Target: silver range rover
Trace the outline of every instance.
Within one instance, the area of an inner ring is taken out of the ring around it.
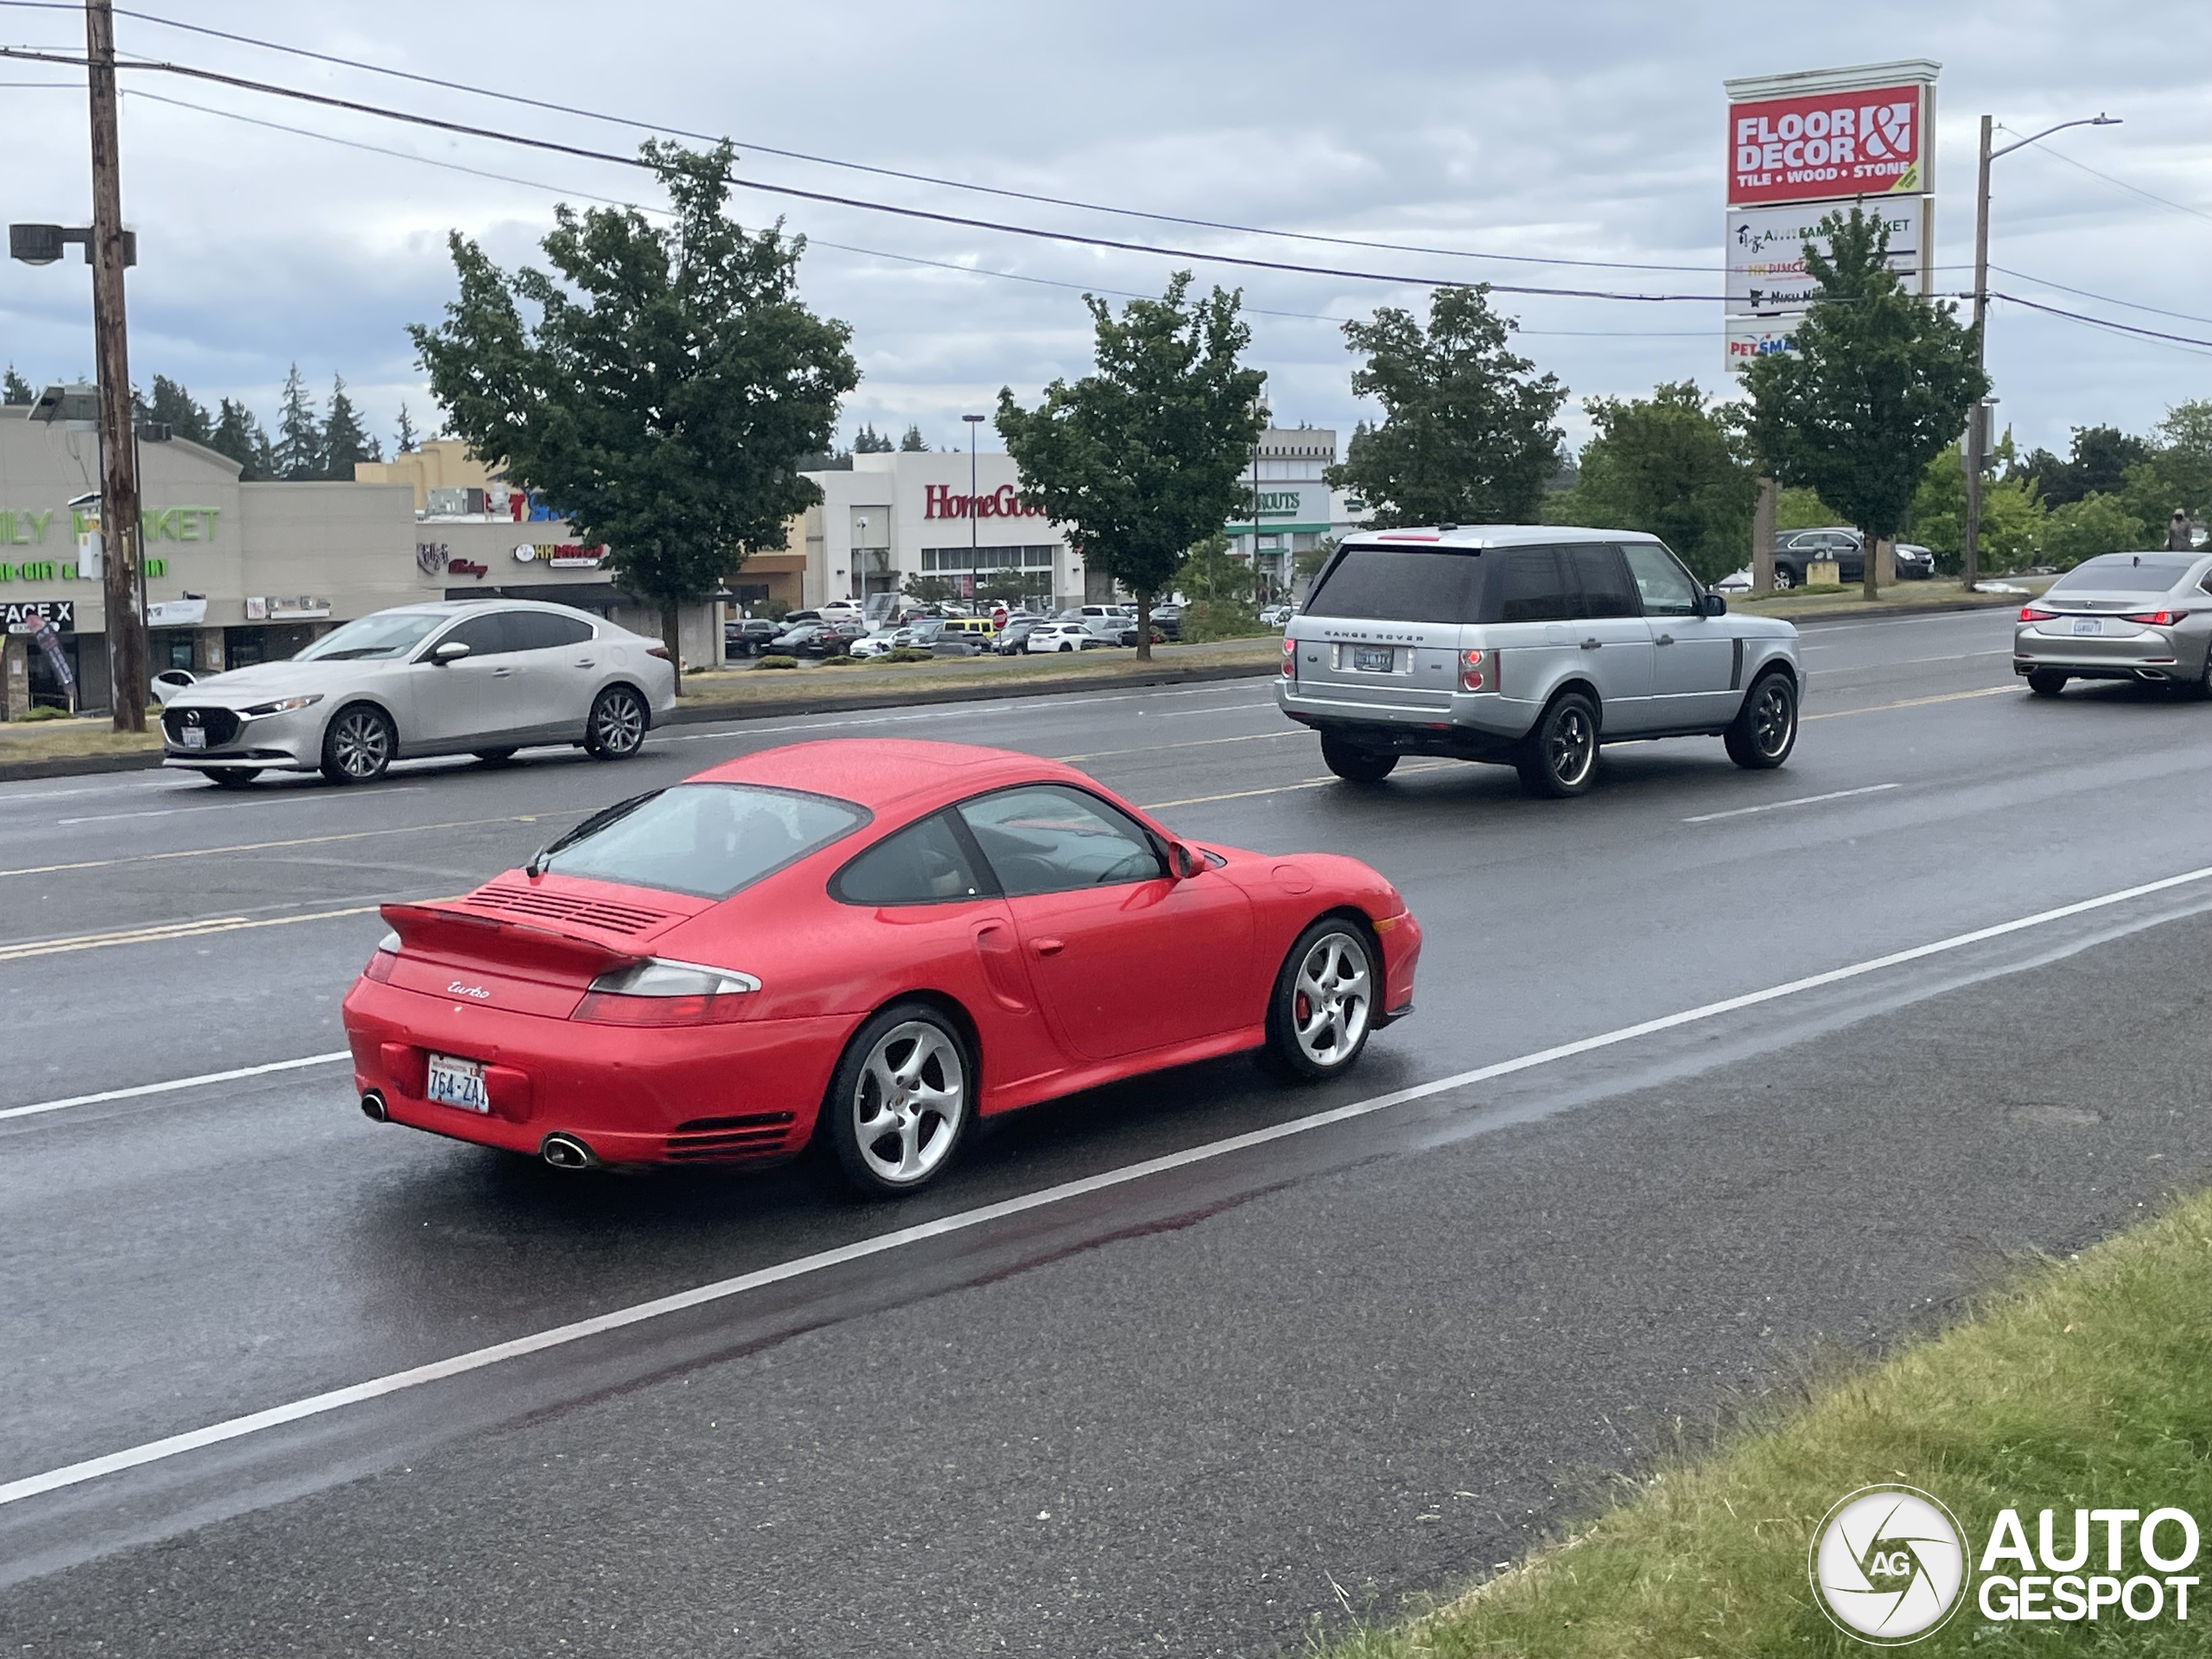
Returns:
[[[1337,550],[1287,630],[1277,696],[1285,714],[1319,733],[1325,765],[1342,779],[1378,782],[1408,753],[1515,766],[1529,793],[1551,797],[1576,796],[1590,787],[1601,744],[1680,736],[1719,736],[1737,765],[1757,770],[1782,766],[1794,746],[1804,679],[1793,626],[1781,620],[1734,614],[1656,539],[1635,532],[1554,527],[1447,525],[1356,533]]]

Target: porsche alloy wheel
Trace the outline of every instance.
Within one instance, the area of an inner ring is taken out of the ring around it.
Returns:
[[[916,1190],[934,1178],[952,1157],[971,1112],[971,1071],[962,1036],[937,1008],[908,1002],[887,1010],[870,1021],[853,1041],[837,1071],[828,1104],[830,1141],[846,1175],[864,1192],[887,1197]]]
[[[1268,1018],[1268,1054],[1277,1069],[1300,1079],[1318,1080],[1338,1075],[1357,1058],[1370,1031],[1379,973],[1371,945],[1353,922],[1329,917],[1310,926],[1293,947],[1278,977]]]
[[[601,692],[593,705],[588,720],[586,748],[593,756],[604,760],[626,759],[640,751],[650,723],[650,714],[640,695],[626,685],[614,685]]]

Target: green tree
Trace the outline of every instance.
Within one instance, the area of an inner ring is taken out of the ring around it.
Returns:
[[[395,453],[403,454],[416,452],[419,443],[418,434],[414,427],[406,404],[403,402],[398,410],[395,437]]]
[[[275,461],[269,436],[258,420],[244,404],[225,397],[219,401],[218,418],[207,441],[209,447],[239,463],[242,482],[267,480],[275,474]]]
[[[921,433],[917,424],[911,424],[899,442],[898,449],[903,453],[927,453],[931,448]]]
[[[856,435],[853,446],[853,454],[891,453],[894,447],[893,442],[887,436],[877,432],[870,423],[862,427]]]
[[[2212,401],[2195,400],[2171,406],[2152,435],[2151,453],[2146,459],[2127,468],[2121,494],[2129,512],[2151,525],[2163,528],[2173,509],[2181,508],[2200,524],[2212,518]]]
[[[1563,433],[1552,423],[1567,394],[1553,375],[1534,376],[1534,365],[1506,349],[1512,322],[1491,310],[1485,286],[1439,289],[1432,297],[1427,327],[1406,310],[1380,307],[1370,320],[1344,324],[1346,340],[1366,361],[1351,377],[1353,392],[1381,402],[1385,418],[1372,429],[1354,430],[1343,462],[1328,469],[1328,483],[1361,496],[1376,525],[1533,522],[1549,480],[1560,471]]]
[[[2050,511],[2042,547],[2045,559],[2065,570],[2086,559],[2104,553],[2146,550],[2164,543],[2164,524],[2154,537],[2144,521],[2130,514],[2120,499],[2094,492]]]
[[[1335,551],[1338,543],[1334,537],[1324,535],[1318,537],[1314,547],[1294,556],[1294,575],[1301,592],[1323,569]]]
[[[1821,499],[1815,490],[1802,486],[1785,486],[1778,492],[1776,527],[1778,533],[1837,525],[1842,516]]]
[[[346,391],[342,377],[334,377],[334,385],[322,431],[325,476],[337,481],[352,481],[356,462],[383,461],[381,443],[366,433]]]
[[[925,605],[942,605],[957,599],[959,595],[959,585],[950,579],[938,575],[911,575],[905,579],[900,590],[906,596]]]
[[[1955,442],[1970,406],[1988,391],[1989,380],[1976,360],[1977,337],[1957,321],[1954,305],[1931,303],[1906,291],[1887,264],[1887,233],[1879,217],[1855,208],[1826,216],[1819,228],[1831,244],[1825,255],[1814,242],[1804,245],[1807,269],[1820,288],[1796,334],[1795,350],[1755,359],[1745,371],[1753,442],[1777,480],[1811,486],[1874,543],[1896,538],[1929,461]],[[1877,560],[1865,560],[1864,594],[1871,601],[1879,592]]]
[[[1072,385],[1056,378],[1035,410],[1025,410],[1002,388],[995,422],[1020,472],[1025,500],[1065,525],[1088,568],[1109,574],[1137,596],[1139,659],[1149,660],[1151,603],[1200,538],[1217,534],[1249,495],[1241,480],[1267,418],[1259,372],[1237,366],[1250,332],[1240,315],[1241,295],[1214,288],[1206,298],[1190,303],[1191,273],[1176,272],[1160,299],[1131,300],[1117,319],[1106,301],[1085,295],[1095,325],[1095,372]]]
[[[1662,537],[1704,582],[1715,582],[1746,563],[1758,480],[1745,442],[1722,410],[1711,409],[1694,381],[1658,385],[1649,399],[1586,398],[1583,405],[1598,431],[1579,456],[1575,482],[1547,499],[1543,512],[1548,521],[1646,531]]]
[[[214,429],[214,420],[204,405],[199,404],[181,385],[157,373],[152,382],[152,395],[148,408],[148,419],[169,426],[175,437],[204,444],[207,443]]]
[[[2052,510],[2077,500],[2092,493],[2117,493],[2123,486],[2128,468],[2151,458],[2152,446],[2144,440],[2108,426],[2073,428],[2070,459],[2062,459],[2039,448],[2028,455],[2025,467],[2037,478],[2044,502]]]
[[[35,403],[36,392],[11,362],[6,367],[3,377],[0,377],[0,406],[27,406]]]
[[[1218,532],[1193,546],[1172,577],[1172,588],[1194,601],[1223,601],[1247,607],[1254,602],[1258,578],[1251,559],[1236,557],[1230,550],[1230,537]]]
[[[1993,575],[2035,563],[2042,551],[2047,514],[2037,495],[2037,481],[2025,472],[2010,472],[1985,480],[1979,546],[1982,570]],[[1931,549],[1942,572],[1957,574],[1962,559],[1966,476],[1962,457],[1955,447],[1929,461],[1914,498],[1909,518],[1913,539]]]
[[[676,659],[678,607],[708,596],[753,552],[784,548],[790,518],[822,497],[798,465],[833,442],[840,400],[859,384],[847,324],[818,317],[800,301],[795,279],[805,238],[785,239],[779,225],[750,234],[724,214],[731,145],[701,153],[650,141],[641,151],[671,197],[672,223],[658,229],[636,210],[556,208],[556,225],[541,244],[556,275],[525,267],[510,277],[457,232],[449,240],[460,290],[436,330],[416,324],[410,331],[454,434],[518,486],[535,490],[588,542],[604,542],[620,585],[660,609],[664,639]]]
[[[285,383],[274,451],[275,476],[296,482],[327,477],[322,429],[317,420],[296,363],[292,364]]]

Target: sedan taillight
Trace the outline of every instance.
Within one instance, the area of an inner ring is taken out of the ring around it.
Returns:
[[[2162,608],[2153,611],[2124,614],[2122,620],[2141,625],[2167,626],[2173,626],[2181,620],[2181,613],[2171,610]]]
[[[2022,607],[2018,619],[2022,622],[2034,622],[2056,620],[2057,613],[2031,604]]]
[[[744,973],[648,957],[602,974],[594,979],[570,1017],[580,1021],[639,1027],[677,1027],[728,1022],[744,1018],[750,1012],[747,999],[760,988],[759,981]]]

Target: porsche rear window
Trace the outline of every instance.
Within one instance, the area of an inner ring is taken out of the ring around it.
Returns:
[[[1301,614],[1345,620],[1421,622],[1460,622],[1472,620],[1479,560],[1469,552],[1354,545],[1339,556],[1302,608]]]
[[[2095,556],[2075,567],[2054,583],[2051,590],[2161,593],[2177,585],[2199,555],[2112,554]]]
[[[587,821],[543,854],[537,868],[571,875],[715,899],[725,898],[782,867],[844,836],[868,821],[870,814],[855,804],[810,793],[743,785],[684,784],[629,802]]]

